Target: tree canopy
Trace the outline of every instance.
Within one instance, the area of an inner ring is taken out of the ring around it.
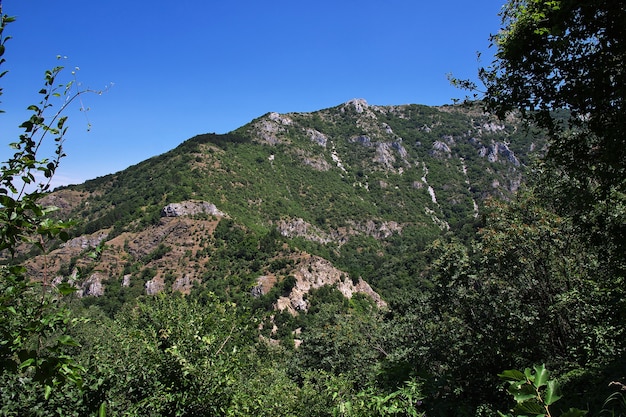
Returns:
[[[511,111],[521,111],[529,120],[546,129],[553,139],[548,157],[556,163],[565,175],[596,188],[605,196],[613,190],[623,193],[626,188],[626,148],[624,144],[626,121],[623,116],[626,97],[626,3],[616,0],[601,0],[582,2],[574,0],[511,0],[504,7],[502,13],[503,29],[490,38],[497,49],[492,65],[480,70],[480,77],[486,87],[485,101],[488,109],[502,116]]]

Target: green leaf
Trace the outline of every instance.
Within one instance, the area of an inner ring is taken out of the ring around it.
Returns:
[[[60,344],[67,346],[73,346],[78,347],[80,346],[71,336],[67,335],[63,335],[59,337],[58,342]]]
[[[535,374],[533,374],[531,369],[530,368],[526,368],[524,371],[525,378],[529,381],[532,382],[536,381],[535,380]]]
[[[45,385],[44,399],[48,400],[50,396],[52,391],[52,387],[49,385]]]
[[[545,416],[545,411],[546,411],[544,407],[538,403],[534,402],[522,402],[524,403],[517,404],[514,410],[518,415],[531,415],[539,417],[540,416]]]
[[[561,398],[560,392],[558,384],[556,380],[551,380],[547,382],[547,388],[544,397],[544,401],[546,405],[550,405],[557,401]]]
[[[588,411],[584,411],[576,408],[570,408],[569,410],[562,414],[561,413],[561,417],[581,417],[586,415]]]
[[[546,370],[544,365],[543,364],[539,366],[537,365],[534,366],[535,374],[535,378],[534,383],[537,388],[540,388],[546,385],[547,382],[549,377],[549,371]]]
[[[106,402],[102,402],[99,408],[98,413],[98,417],[106,417]]]
[[[502,379],[508,381],[525,381],[526,379],[523,373],[518,370],[506,370],[502,373],[497,375]]]
[[[513,384],[507,389],[513,396],[516,402],[521,403],[526,401],[538,397],[535,388],[531,385],[526,383],[522,385],[517,384]]]
[[[35,363],[35,358],[32,358],[32,357],[25,360],[21,363],[19,368],[22,369],[27,368],[31,366]]]
[[[70,238],[69,234],[65,231],[61,231],[58,236],[58,238],[64,242],[67,242]]]
[[[56,288],[58,288],[57,289],[61,295],[69,295],[79,290],[75,287],[65,282],[59,283]]]

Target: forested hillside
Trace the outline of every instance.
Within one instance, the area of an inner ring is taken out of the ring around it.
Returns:
[[[498,51],[492,65],[478,72],[486,90],[462,104],[434,107],[418,105],[376,106],[359,99],[310,113],[268,113],[227,134],[202,134],[182,142],[177,148],[116,173],[52,191],[35,173],[50,179],[62,161],[66,104],[85,92],[56,87],[62,68],[47,72],[41,103],[28,108],[34,115],[21,126],[25,132],[12,146],[16,154],[3,164],[0,191],[0,279],[0,415],[270,416],[453,416],[626,414],[625,299],[626,164],[623,111],[625,7],[617,2],[578,2],[511,1],[503,11],[503,31],[491,39]],[[56,144],[56,158],[45,160],[38,152],[42,140]],[[474,93],[478,87],[467,80],[452,80]],[[3,15],[2,32],[13,19]],[[63,100],[58,108],[51,105],[57,94]]]
[[[239,299],[248,296],[258,277],[278,272],[271,266],[294,260],[302,251],[328,260],[355,282],[363,278],[386,298],[418,289],[427,264],[425,248],[436,238],[449,233],[469,237],[483,218],[486,198],[509,200],[519,188],[528,165],[545,147],[545,137],[532,134],[514,117],[503,123],[483,113],[479,107],[370,106],[363,100],[354,100],[336,107],[302,115],[269,113],[228,135],[206,134],[189,139],[171,151],[119,172],[54,192],[42,201],[62,209],[56,215],[77,220],[70,230],[72,239],[43,257],[31,257],[26,263],[35,277],[48,273],[71,278],[84,295],[103,297],[86,303],[107,304],[111,312],[120,306],[109,298],[107,290],[137,294],[182,289],[184,293],[209,288],[222,297],[232,284],[238,288],[228,295]],[[277,279],[291,271],[282,269]],[[98,257],[89,257],[97,247]]]

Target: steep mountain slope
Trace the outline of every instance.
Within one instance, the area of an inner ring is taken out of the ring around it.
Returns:
[[[424,260],[420,254],[432,239],[450,230],[459,231],[477,221],[485,197],[509,198],[522,183],[525,167],[542,143],[534,143],[515,119],[502,123],[480,112],[479,107],[373,106],[362,100],[352,100],[336,107],[311,113],[267,114],[226,135],[206,134],[189,139],[171,151],[145,161],[120,172],[56,191],[48,197],[50,204],[60,208],[59,215],[78,219],[73,240],[51,253],[52,267],[47,269],[83,281],[83,294],[122,293],[178,289],[185,291],[202,285],[233,297],[235,286],[247,294],[258,277],[276,269],[286,278],[293,270],[275,267],[281,262],[312,254],[326,258],[354,281],[363,278],[384,295],[416,285]],[[166,205],[185,202],[192,206],[213,207],[215,211],[199,210],[167,215]],[[44,271],[41,258],[31,261],[33,271]]]

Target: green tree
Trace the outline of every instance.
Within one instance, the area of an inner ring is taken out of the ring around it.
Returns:
[[[598,0],[582,2],[571,0],[510,0],[503,10],[503,30],[491,37],[496,49],[495,58],[489,67],[480,70],[480,77],[486,87],[485,102],[487,109],[503,117],[513,111],[519,111],[526,120],[547,131],[550,141],[543,172],[551,186],[546,197],[561,214],[572,218],[594,244],[602,244],[613,269],[617,275],[624,277],[626,241],[626,120],[623,116],[626,96],[626,3],[613,0]]]
[[[490,258],[512,267],[525,266],[516,273],[503,275],[519,283],[524,276],[540,277],[537,298],[549,297],[544,304],[552,311],[569,304],[569,314],[560,313],[563,332],[561,336],[555,334],[556,329],[537,329],[537,335],[550,335],[550,340],[568,348],[555,355],[584,367],[597,376],[614,374],[614,370],[623,366],[625,347],[623,322],[626,317],[624,285],[626,274],[626,121],[623,116],[626,97],[626,5],[623,1],[599,0],[583,2],[572,0],[509,0],[502,11],[502,30],[490,38],[496,49],[494,59],[488,67],[480,69],[479,76],[486,88],[483,99],[485,108],[501,117],[518,114],[531,125],[546,131],[550,142],[544,159],[535,167],[536,177],[533,183],[533,194],[544,213],[533,223],[518,229],[518,222],[511,222],[508,229],[494,228],[492,236],[482,236],[485,247],[497,248],[503,243],[510,249]],[[578,253],[570,252],[570,261],[545,263],[547,253],[558,256],[560,248],[574,244]],[[546,220],[560,232],[567,231],[559,237],[546,235],[544,244],[532,243],[532,239],[543,238],[535,232],[546,225]],[[526,255],[523,249],[532,247],[542,250],[538,258],[545,261],[520,262],[512,254]],[[520,303],[520,307],[535,305],[537,296]],[[461,81],[461,86],[476,89],[476,84]],[[565,228],[553,223],[560,218]],[[512,239],[518,239],[520,244],[510,245]]]
[[[39,91],[41,96],[39,103],[29,106],[31,117],[20,125],[23,130],[17,141],[10,144],[15,153],[0,166],[0,254],[2,261],[0,268],[0,377],[4,386],[13,386],[11,390],[2,390],[0,413],[7,414],[51,415],[44,404],[50,398],[55,388],[69,382],[80,386],[82,368],[67,351],[77,343],[68,334],[68,330],[81,319],[72,317],[69,310],[61,306],[61,298],[75,290],[66,283],[52,285],[51,276],[44,276],[42,282],[33,283],[18,255],[35,250],[45,253],[54,239],[67,240],[68,222],[53,220],[49,214],[55,208],[46,207],[42,201],[50,186],[50,182],[64,154],[62,146],[67,129],[64,111],[83,91],[75,91],[73,83],[57,84],[57,79],[63,68],[59,66],[45,72],[44,86]],[[3,13],[0,3],[0,66],[6,62],[3,56],[8,38],[5,33],[6,26],[15,20]],[[41,150],[46,142],[54,143],[54,154],[50,159],[41,157]],[[62,102],[55,111],[54,104],[57,99]],[[0,79],[6,75],[7,71],[0,73]]]
[[[626,124],[623,115],[626,93],[626,72],[624,65],[626,58],[626,6],[622,1],[600,0],[581,2],[573,0],[510,0],[503,9],[503,29],[491,39],[497,49],[493,63],[479,72],[487,88],[485,98],[488,108],[501,116],[511,111],[521,111],[525,117],[549,131],[553,139],[559,139],[551,144],[550,155],[568,175],[586,180],[591,179],[606,191],[612,186],[624,187],[626,151],[624,144]],[[554,110],[568,110],[567,116]]]
[[[547,155],[539,169],[535,190],[543,205],[564,218],[572,224],[572,233],[588,263],[575,262],[565,272],[574,275],[586,267],[586,289],[581,288],[576,298],[583,301],[574,311],[573,316],[596,316],[595,324],[586,319],[586,333],[590,328],[603,329],[599,334],[604,342],[611,340],[614,347],[607,349],[607,343],[599,343],[600,349],[611,351],[618,363],[624,360],[624,323],[626,316],[626,298],[624,283],[626,271],[626,120],[623,116],[626,97],[626,6],[623,1],[599,0],[583,2],[572,0],[510,0],[503,10],[503,30],[491,38],[497,50],[491,66],[480,71],[481,79],[487,87],[485,101],[488,109],[502,116],[512,111],[519,111],[526,120],[548,132],[550,141]],[[588,338],[577,346],[595,346]],[[589,357],[607,357],[597,351]],[[605,371],[608,375],[615,365],[607,365]]]

